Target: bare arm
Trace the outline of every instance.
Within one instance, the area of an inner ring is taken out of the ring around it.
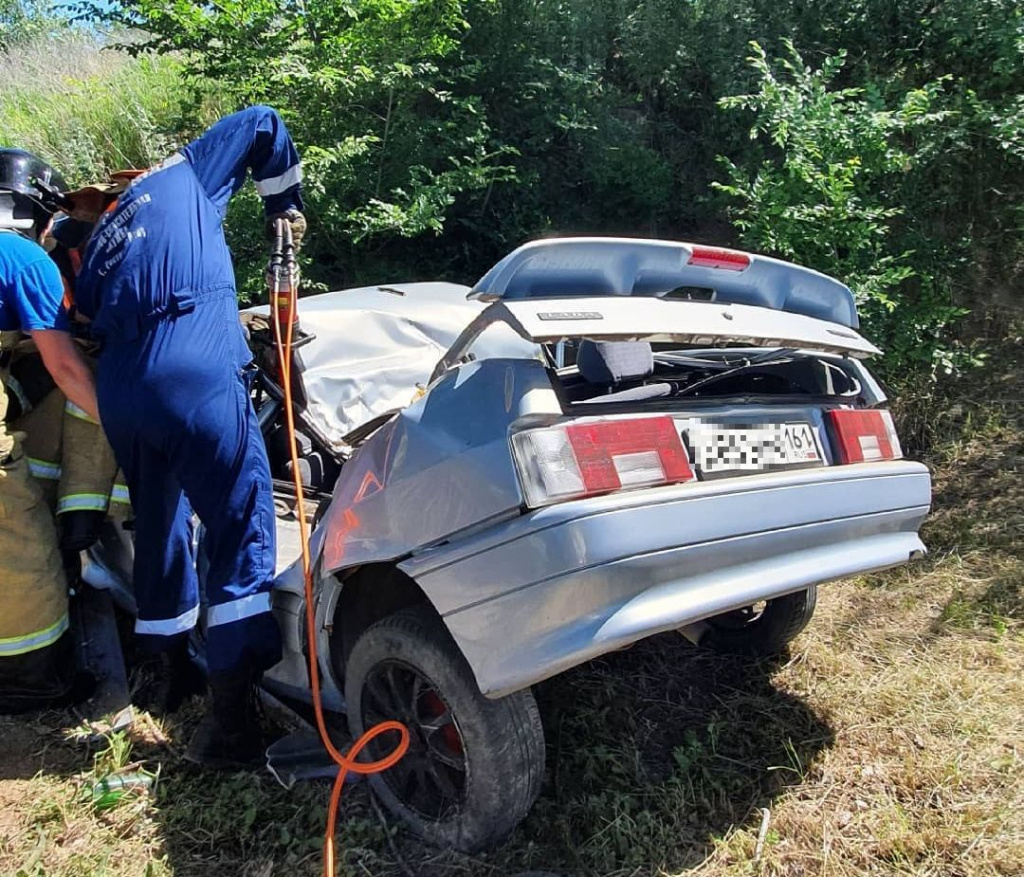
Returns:
[[[37,330],[30,333],[42,358],[44,364],[58,386],[69,400],[87,413],[90,417],[99,422],[99,415],[95,389],[95,380],[80,351],[67,332],[55,330]]]

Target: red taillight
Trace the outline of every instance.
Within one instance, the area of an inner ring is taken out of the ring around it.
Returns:
[[[639,473],[661,467],[665,481],[689,480],[693,473],[672,420],[666,417],[586,423],[568,426],[566,431],[588,492],[615,490],[635,482]]]
[[[690,265],[735,271],[744,271],[750,264],[750,256],[744,253],[724,249],[704,247],[693,247],[688,263]]]
[[[836,439],[838,462],[844,464],[890,460],[902,458],[902,452],[890,412],[885,410],[862,410],[839,409],[828,412]]]
[[[673,421],[668,416],[600,421],[524,431],[513,436],[513,445],[528,505],[535,507],[566,500],[632,487],[647,487],[692,480],[695,476]]]

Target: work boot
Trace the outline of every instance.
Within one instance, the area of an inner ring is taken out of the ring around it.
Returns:
[[[134,704],[155,715],[169,715],[176,712],[191,696],[203,694],[207,686],[206,674],[192,657],[188,635],[178,636],[164,651],[136,656],[131,662],[131,678]]]
[[[192,738],[185,756],[187,760],[206,768],[216,770],[236,770],[257,767],[264,763],[265,749],[255,706],[255,678],[251,669],[246,667],[235,670],[210,674],[211,705]]]
[[[40,649],[0,659],[0,715],[15,714],[28,711],[56,708],[66,705],[74,692],[74,675],[75,661],[73,636],[70,631],[64,633],[55,643]]]
[[[163,710],[168,714],[176,712],[183,703],[192,696],[204,693],[207,686],[206,674],[196,663],[191,654],[188,637],[181,637],[166,653],[168,684],[164,696]]]

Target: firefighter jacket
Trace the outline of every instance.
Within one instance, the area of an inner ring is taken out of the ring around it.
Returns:
[[[9,399],[3,385],[13,330],[41,330],[66,328],[66,318],[61,305],[63,290],[57,270],[40,246],[6,231],[0,235],[0,329],[7,330],[0,337],[0,521],[0,700],[25,684],[26,656],[42,655],[56,645],[68,628],[67,592],[54,525],[37,483],[32,478],[17,436],[3,424]]]

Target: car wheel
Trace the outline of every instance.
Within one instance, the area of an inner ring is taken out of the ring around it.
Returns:
[[[403,721],[410,733],[409,751],[394,768],[370,777],[370,785],[386,809],[406,822],[415,833],[434,845],[472,852],[495,844],[511,832],[526,815],[538,795],[543,776],[545,756],[543,732],[535,699],[528,689],[494,701],[481,695],[469,666],[440,619],[429,610],[419,607],[392,613],[363,632],[354,645],[346,665],[345,686],[349,728],[354,738],[384,719]],[[383,758],[397,743],[397,733],[379,736],[367,748],[371,759]]]
[[[699,641],[701,646],[728,653],[758,656],[766,656],[778,653],[807,626],[813,615],[816,603],[816,587],[812,586],[807,589],[706,619],[707,629]]]

